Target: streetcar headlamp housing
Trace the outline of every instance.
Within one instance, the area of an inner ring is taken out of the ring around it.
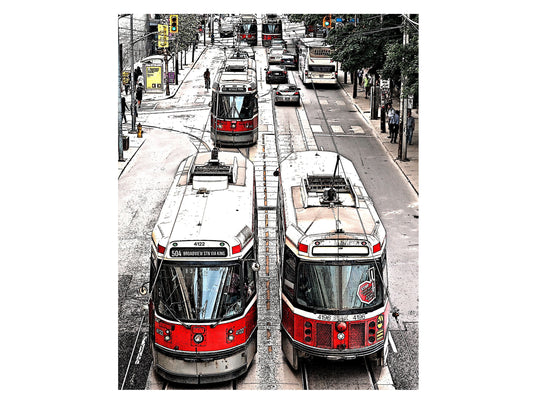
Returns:
[[[194,335],[193,339],[196,344],[199,344],[203,342],[204,338],[202,334],[199,333]]]
[[[343,333],[338,333],[337,337],[339,341],[340,340],[344,340],[345,336],[345,334]]]

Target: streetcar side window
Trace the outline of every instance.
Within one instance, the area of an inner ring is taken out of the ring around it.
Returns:
[[[294,297],[295,275],[296,265],[296,259],[293,253],[285,246],[285,257],[283,268],[283,292],[292,300]]]
[[[252,265],[254,261],[247,261],[245,267],[246,268],[245,275],[245,290],[246,302],[248,303],[253,296],[254,296],[256,292],[255,277],[255,273],[252,269]]]
[[[217,93],[214,91],[212,91],[211,111],[212,113],[216,113],[216,109],[217,97],[216,99]]]

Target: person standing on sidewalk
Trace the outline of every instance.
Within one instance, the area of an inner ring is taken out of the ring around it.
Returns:
[[[393,117],[392,118],[392,131],[393,131],[390,143],[396,143],[396,139],[398,138],[398,130],[400,126],[400,111],[396,110]]]
[[[121,97],[121,107],[122,117],[125,123],[127,123],[126,115],[125,113],[126,109],[130,110],[129,109],[127,106],[126,101],[124,97]]]
[[[209,90],[210,84],[210,72],[208,67],[204,73],[205,88]]]
[[[138,107],[139,109],[141,108],[141,104],[143,95],[143,88],[142,83],[139,83],[136,90],[136,98],[138,103]]]
[[[365,95],[365,99],[369,97],[368,96],[370,92],[371,81],[369,76],[366,73],[364,80]]]
[[[392,103],[388,103],[388,110],[387,114],[389,129],[389,134],[388,138],[392,138],[393,134],[393,122],[395,111],[392,105]]]
[[[412,138],[415,126],[415,122],[414,118],[411,113],[411,111],[408,111],[407,123],[406,128],[407,126],[407,137],[406,139],[408,144],[411,145],[412,143]]]
[[[357,74],[359,86],[362,86],[363,77],[363,73],[362,69],[359,69],[357,72]]]

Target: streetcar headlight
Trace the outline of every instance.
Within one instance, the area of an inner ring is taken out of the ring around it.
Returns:
[[[203,342],[204,338],[202,334],[195,334],[193,338],[194,342],[198,344],[201,344],[199,343]]]
[[[338,333],[337,337],[339,341],[340,340],[343,340],[345,338],[345,334],[343,333]]]
[[[169,335],[165,335],[164,338],[164,340],[168,342],[169,340],[170,342],[170,338],[171,339]]]
[[[228,337],[228,341],[233,341],[234,340],[234,336],[233,335],[229,335]]]

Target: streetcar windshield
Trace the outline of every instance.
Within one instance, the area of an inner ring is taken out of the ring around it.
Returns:
[[[242,290],[240,270],[239,264],[232,264],[186,265],[174,263],[163,263],[154,289],[154,304],[158,313],[162,316],[171,320],[190,321],[225,319],[241,313],[243,308],[241,290]]]
[[[281,33],[281,24],[278,24],[275,23],[271,24],[263,24],[262,31],[263,34],[277,34]]]
[[[218,118],[227,119],[251,119],[254,115],[254,111],[255,95],[250,94],[248,95],[230,95],[224,94],[219,96],[218,103]]]
[[[309,263],[301,262],[298,267],[296,302],[300,305],[319,310],[338,311],[366,311],[382,304],[384,287],[381,277],[381,269],[380,262],[360,264],[350,263],[335,264],[327,263]]]
[[[242,24],[241,27],[241,32],[244,33],[248,33],[252,34],[253,33],[257,33],[257,25],[255,24]]]

